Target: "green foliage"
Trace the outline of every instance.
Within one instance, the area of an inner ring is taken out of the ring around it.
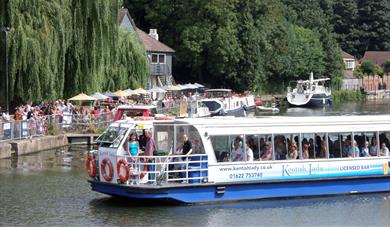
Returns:
[[[34,1],[22,0],[8,0],[0,2],[0,25],[12,27],[9,36],[9,57],[10,97],[36,101],[43,99],[50,100],[70,97],[80,92],[91,93],[98,91],[121,89],[145,85],[148,74],[148,62],[145,51],[133,33],[118,30],[117,13],[120,6],[120,1],[111,1],[101,0],[89,1],[67,0],[38,0]],[[5,51],[0,51],[1,59],[3,59]],[[3,89],[0,93],[3,95]]]
[[[332,95],[334,104],[337,105],[341,103],[344,103],[348,101],[361,101],[365,100],[366,97],[364,93],[363,93],[359,90],[334,90],[336,91],[332,91]]]
[[[333,1],[336,3],[333,5],[334,13],[332,21],[334,25],[334,29],[337,35],[337,39],[340,43],[342,49],[359,58],[363,55],[365,51],[381,51],[390,49],[390,5],[389,0],[378,0],[374,1],[358,0],[345,0],[341,1]]]
[[[389,73],[390,75],[390,60],[386,60],[383,64],[382,67],[383,65],[383,72],[388,75]]]
[[[158,28],[161,40],[176,49],[176,57],[173,71],[176,80],[180,82],[196,81],[209,84],[213,87],[227,87],[238,91],[249,90],[264,93],[284,91],[289,81],[299,78],[308,78],[310,72],[314,72],[316,76],[340,77],[343,65],[340,56],[340,50],[331,32],[332,26],[329,21],[332,13],[331,1],[327,0],[306,1],[280,0],[256,0],[250,1],[228,0],[211,0],[207,1],[193,0],[184,1],[174,0],[125,0],[124,5],[128,8],[138,25],[145,30],[151,27]]]
[[[361,74],[372,75],[383,75],[383,71],[379,66],[375,64],[370,61],[364,61],[359,68],[359,72],[360,71],[363,73]]]

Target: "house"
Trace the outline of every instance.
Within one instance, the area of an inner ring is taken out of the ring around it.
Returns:
[[[356,61],[355,57],[348,53],[342,50],[341,51],[341,56],[343,60],[344,64],[344,78],[353,78],[353,73],[356,67]]]
[[[369,61],[377,65],[382,67],[384,62],[388,60],[390,60],[390,51],[366,51],[362,59],[360,59],[360,63],[364,62],[365,61]]]
[[[118,11],[118,23],[120,27],[124,28],[130,32],[136,32],[139,40],[142,43],[146,50],[149,61],[150,69],[150,76],[147,87],[151,88],[155,86],[160,86],[171,85],[174,81],[172,74],[172,58],[175,51],[171,48],[160,41],[159,40],[159,36],[156,29],[150,29],[148,34],[136,27],[136,26],[127,9],[123,8]]]

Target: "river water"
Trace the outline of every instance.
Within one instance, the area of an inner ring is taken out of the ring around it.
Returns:
[[[390,220],[390,193],[384,193],[326,197],[284,199],[278,200],[264,200],[245,202],[238,202],[208,205],[186,205],[178,206],[135,204],[91,191],[87,179],[85,168],[85,158],[88,147],[82,146],[72,146],[65,148],[41,152],[12,159],[0,160],[0,226],[389,226]],[[313,110],[307,109],[286,109],[281,111],[280,115],[329,115],[352,114],[379,114],[390,113],[389,102],[376,103],[372,102],[357,104],[347,104],[337,107]],[[258,113],[263,115],[268,113]]]

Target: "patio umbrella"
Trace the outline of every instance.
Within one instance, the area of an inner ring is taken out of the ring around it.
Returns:
[[[197,83],[195,83],[193,84],[199,88],[204,88],[205,86],[201,84]]]
[[[92,95],[90,96],[96,98],[98,100],[104,100],[109,98],[109,97],[98,92],[97,92]]]
[[[96,98],[89,96],[83,93],[81,93],[67,100],[74,101],[93,101],[97,100]]]
[[[150,92],[163,93],[167,92],[167,91],[159,87],[152,87],[154,88],[147,90]]]
[[[149,92],[142,88],[139,88],[133,91],[133,92],[137,94],[149,94]]]
[[[115,94],[115,95],[119,97],[123,97],[130,96],[130,94],[124,91],[120,90],[117,91],[113,93]]]
[[[168,91],[177,91],[182,90],[181,87],[175,85],[171,85],[169,86],[165,86],[162,88]]]
[[[116,97],[118,96],[111,92],[106,92],[102,94],[109,97]]]
[[[197,86],[193,84],[189,83],[184,85],[182,85],[186,87],[186,89],[198,89],[198,86]]]

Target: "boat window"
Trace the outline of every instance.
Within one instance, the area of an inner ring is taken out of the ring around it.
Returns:
[[[102,135],[98,137],[96,141],[100,143],[101,143],[102,146],[107,146],[103,144],[110,144],[109,147],[116,148],[119,146],[126,133],[128,129],[129,128],[117,127],[109,127]]]
[[[230,160],[230,141],[229,136],[210,136],[210,138],[217,161],[220,162],[229,162]]]
[[[189,154],[196,154],[205,153],[204,150],[198,130],[193,126],[189,125],[184,125],[186,126],[178,126],[176,129],[176,153],[179,154],[187,154],[188,152],[192,152]]]
[[[173,126],[171,125],[157,125],[159,126],[155,126],[155,131],[154,133],[157,150],[157,153],[162,155],[166,155],[173,152],[173,136],[172,138],[173,132]]]
[[[274,146],[275,156],[275,160],[285,160],[287,155],[287,144],[288,144],[286,140],[286,136],[281,134],[276,134],[278,135],[274,135]]]
[[[301,157],[300,152],[301,146],[299,142],[299,134],[297,133],[293,134],[290,134],[286,135],[287,141],[287,159],[292,160],[298,159]]]
[[[314,133],[315,140],[315,144],[314,148],[315,148],[314,158],[319,159],[328,158],[328,143],[326,133],[316,133],[315,135]]]
[[[390,151],[389,153],[390,147],[390,132],[388,131],[384,132],[380,132],[379,135],[379,140],[380,142],[378,148],[379,146],[379,155],[382,156],[390,156]]]
[[[356,132],[355,134],[354,132],[354,137],[357,145],[356,145],[359,150],[359,157],[367,157],[371,156],[370,153],[369,148],[370,150],[370,141],[372,137],[376,138],[376,137],[375,133],[371,132]],[[375,157],[377,153],[378,152],[375,152]]]
[[[273,158],[273,154],[272,135],[259,135],[258,137],[258,141],[260,152],[259,157],[258,159],[262,161],[272,160]],[[257,161],[256,152],[255,154],[255,158]]]
[[[330,136],[325,133],[305,133],[301,135],[302,137],[301,143],[302,149],[302,158],[305,159],[309,158],[311,159],[315,159],[328,158],[329,154],[329,140],[333,140],[327,137],[329,137]]]
[[[245,138],[245,144],[246,142],[245,151],[245,161],[250,161],[259,160],[260,153],[260,149],[259,144],[260,143],[259,139],[259,135],[246,135]]]

